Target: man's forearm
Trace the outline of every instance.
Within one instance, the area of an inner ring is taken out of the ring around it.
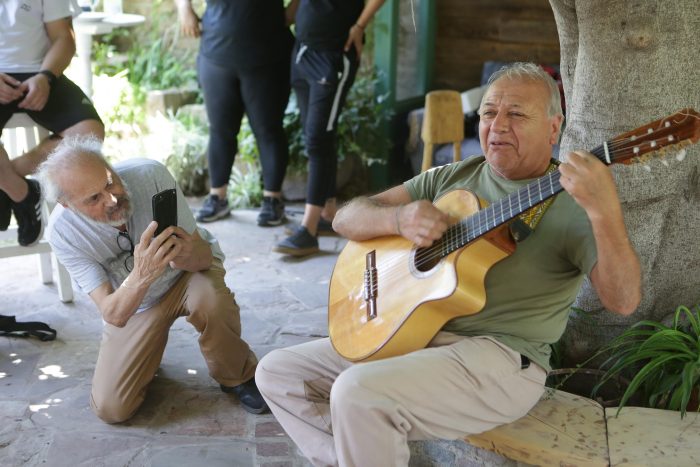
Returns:
[[[395,235],[399,233],[397,230],[396,213],[400,205],[383,204],[367,197],[359,197],[354,199],[339,210],[334,218],[333,225],[333,229],[348,239],[358,241],[388,235]]]
[[[98,289],[90,294],[93,299],[96,303],[105,321],[110,324],[119,327],[125,326],[129,319],[135,314],[145,297],[150,285],[130,275],[124,281],[119,288],[114,291],[108,283]]]
[[[75,53],[75,41],[72,35],[72,29],[69,28],[70,33],[63,34],[55,39],[52,43],[42,62],[42,69],[51,70],[56,76],[60,76],[69,65]]]
[[[174,0],[175,5],[178,11],[192,10],[192,5],[191,0]]]
[[[364,29],[372,19],[379,8],[384,4],[385,0],[370,0],[366,3],[362,12],[356,21],[356,25],[357,24]]]
[[[641,269],[638,257],[629,240],[621,217],[612,221],[602,222],[593,222],[593,230],[596,241],[598,260],[591,275],[591,280],[602,303],[608,310],[625,315],[629,315],[635,311],[641,300]]]

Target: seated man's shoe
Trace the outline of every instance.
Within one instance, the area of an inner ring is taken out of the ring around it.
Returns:
[[[0,231],[6,231],[9,225],[11,218],[11,211],[12,201],[9,197],[4,191],[0,190]]]
[[[226,217],[230,215],[230,208],[226,199],[220,199],[218,195],[210,194],[206,198],[202,207],[198,212],[196,218],[196,222],[211,222]]]
[[[332,226],[332,222],[327,220],[323,218],[320,218],[317,228],[317,236],[338,236],[339,234],[333,230]],[[288,235],[292,235],[299,228],[300,224],[295,223],[285,228],[285,233]]]
[[[31,179],[27,179],[28,189],[28,193],[24,200],[17,202],[12,202],[12,207],[18,226],[18,243],[22,246],[31,246],[37,243],[41,237],[43,230],[43,223],[41,217],[41,191],[40,184],[35,180]]]
[[[220,385],[221,390],[226,393],[231,393],[238,396],[240,404],[247,412],[255,414],[261,414],[269,411],[267,404],[260,393],[255,382],[255,378],[253,378],[248,381],[237,386],[230,386]]]
[[[281,199],[273,197],[264,197],[260,212],[257,219],[258,226],[275,226],[279,225],[286,220],[284,209],[284,204]]]
[[[303,226],[298,226],[294,233],[275,246],[273,251],[298,257],[302,257],[316,253],[319,251],[318,241],[317,238],[310,234],[308,230]]]

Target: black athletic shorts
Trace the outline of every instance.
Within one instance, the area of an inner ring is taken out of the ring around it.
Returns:
[[[86,120],[101,120],[90,100],[77,85],[62,75],[56,81],[51,88],[47,103],[41,111],[35,111],[17,108],[21,98],[8,104],[0,104],[0,129],[2,129],[14,113],[24,112],[40,125],[54,133],[60,133],[80,122]],[[21,82],[37,73],[5,73]]]

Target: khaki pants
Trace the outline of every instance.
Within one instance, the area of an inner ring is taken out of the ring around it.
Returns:
[[[327,338],[284,349],[273,351],[261,360],[256,373],[258,387],[278,420],[306,457],[316,466],[345,466],[370,467],[407,466],[409,458],[408,440],[435,439],[455,439],[482,432],[522,417],[534,406],[543,393],[546,372],[534,363],[522,370],[520,354],[488,337],[463,337],[441,331],[427,348],[403,356],[367,363],[351,364],[337,354]]]
[[[220,261],[215,261],[210,269],[196,273],[185,273],[156,306],[132,316],[122,329],[105,323],[93,380],[90,405],[99,418],[109,423],[122,422],[132,417],[144,400],[147,387],[155,375],[161,361],[168,338],[169,329],[178,317],[185,316],[200,334],[199,345],[211,375],[218,383],[231,387],[240,384],[254,377],[257,360],[246,342],[242,340],[239,309],[231,292],[224,282],[225,271]]]

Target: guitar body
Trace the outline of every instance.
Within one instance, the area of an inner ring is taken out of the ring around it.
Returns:
[[[369,361],[403,354],[425,347],[444,325],[453,318],[478,313],[483,307],[486,300],[484,281],[486,273],[497,262],[508,256],[515,248],[505,225],[449,254],[427,270],[416,267],[416,248],[413,243],[399,236],[383,237],[361,242],[350,241],[340,254],[331,278],[329,297],[329,333],[333,346],[340,355],[351,361]],[[472,192],[457,190],[447,194],[436,201],[435,206],[455,219],[465,218],[480,209],[480,201]],[[376,255],[376,316],[370,319],[365,293],[366,256],[373,251]]]

